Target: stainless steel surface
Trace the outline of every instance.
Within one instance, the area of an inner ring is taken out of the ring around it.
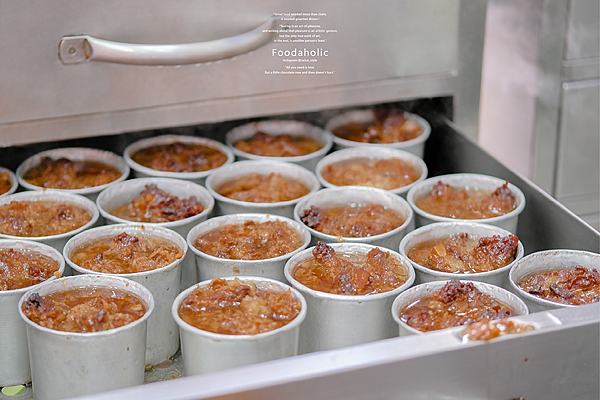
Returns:
[[[404,1],[386,0],[365,8],[360,1],[348,1],[342,9],[336,1],[268,1],[240,3],[232,0],[173,1],[168,4],[156,0],[108,3],[101,6],[89,0],[79,1],[76,8],[64,0],[49,4],[38,0],[26,7],[19,3],[3,2],[0,14],[0,35],[6,45],[0,53],[0,68],[5,78],[0,83],[0,137],[0,146],[84,137],[295,112],[302,112],[407,99],[456,95],[455,117],[464,126],[477,127],[481,60],[486,1],[450,0]],[[326,13],[321,23],[325,29],[337,29],[339,33],[328,35],[326,44],[331,54],[318,64],[322,70],[337,71],[332,75],[291,77],[266,75],[264,71],[282,69],[280,58],[272,56],[272,46],[264,46],[253,52],[222,61],[178,67],[150,67],[88,62],[77,66],[64,66],[57,57],[57,44],[62,36],[83,33],[109,40],[138,43],[191,43],[238,35],[256,27],[273,14],[274,10]],[[474,138],[476,129],[469,129],[469,134]]]
[[[134,65],[154,66],[195,64],[221,60],[241,55],[256,49],[272,41],[275,36],[273,30],[281,20],[276,17],[271,17],[258,27],[246,33],[233,37],[198,43],[159,45],[136,44],[115,42],[92,37],[88,35],[66,36],[62,38],[59,44],[59,58],[63,64],[68,65],[94,61]]]

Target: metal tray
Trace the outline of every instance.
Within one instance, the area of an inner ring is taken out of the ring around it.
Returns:
[[[536,324],[539,329],[520,335],[510,335],[487,343],[462,343],[457,334],[457,329],[417,336],[401,337],[341,349],[298,356],[200,376],[181,377],[178,355],[172,367],[147,372],[147,382],[160,381],[126,389],[80,398],[92,400],[121,398],[151,400],[174,400],[216,398],[227,399],[401,399],[546,399],[550,398],[597,399],[600,391],[598,383],[600,350],[600,303],[586,306],[542,312],[519,317],[519,321]],[[528,203],[520,218],[517,234],[524,244],[526,254],[541,250],[565,248],[600,252],[600,234],[524,177],[508,169],[454,129],[452,123],[439,116],[431,118],[432,133],[425,150],[425,159],[431,176],[461,172],[480,173],[500,177],[517,185],[525,194]],[[31,391],[29,387],[25,394],[11,397],[0,395],[0,399],[30,399]],[[319,116],[309,115],[307,119],[315,120]]]

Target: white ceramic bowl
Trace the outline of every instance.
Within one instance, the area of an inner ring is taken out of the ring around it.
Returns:
[[[98,393],[142,384],[144,380],[144,355],[146,344],[146,323],[154,308],[154,301],[150,292],[140,284],[121,277],[93,275],[84,275],[63,278],[44,283],[24,294],[18,304],[19,314],[26,324],[32,375],[34,396],[35,400],[55,400]],[[139,296],[147,305],[147,312],[139,319],[122,327],[99,332],[79,333],[58,331],[40,326],[27,318],[22,311],[22,304],[35,292],[41,296],[83,286],[105,287],[123,290]]]
[[[27,340],[26,325],[19,315],[18,303],[24,293],[39,287],[42,283],[19,289],[0,291],[0,339],[0,383],[0,387],[10,386],[28,383],[31,379],[30,365]],[[59,251],[45,244],[30,241],[8,240],[0,240],[0,249],[13,249],[40,253],[49,257],[58,263],[60,273],[64,273],[65,265],[63,257]],[[57,279],[53,275],[45,282]]]
[[[206,187],[215,199],[216,203],[216,215],[225,215],[243,213],[261,213],[279,215],[289,218],[293,218],[294,210],[294,206],[300,201],[311,193],[317,191],[320,187],[319,181],[313,173],[305,168],[295,164],[276,161],[259,161],[251,160],[237,162],[210,174],[206,181]],[[279,173],[284,177],[296,180],[302,183],[310,190],[308,194],[299,198],[291,200],[272,203],[258,203],[235,200],[226,197],[216,192],[216,189],[226,182],[236,179],[249,174],[255,173],[267,175],[274,172]]]
[[[406,220],[401,226],[382,234],[366,237],[339,237],[323,233],[309,227],[307,228],[313,238],[311,244],[315,245],[318,240],[328,243],[344,242],[349,243],[362,243],[385,247],[396,251],[403,236],[412,229],[413,213],[409,204],[401,197],[381,189],[357,186],[340,187],[323,189],[307,196],[298,203],[294,210],[294,219],[303,224],[301,218],[305,210],[309,209],[312,205],[323,208],[356,204],[373,203],[381,205],[388,209],[396,211]]]
[[[207,286],[211,281],[204,281],[185,290],[174,301],[171,309],[173,317],[179,325],[181,334],[181,347],[184,372],[186,376],[207,373],[296,355],[298,350],[298,339],[300,326],[304,320],[307,312],[306,301],[298,291],[280,282],[266,278],[254,277],[238,277],[243,282],[252,281],[260,289],[281,292],[290,290],[293,297],[301,302],[301,310],[294,320],[286,325],[275,330],[254,335],[228,335],[215,333],[202,330],[188,324],[181,319],[178,314],[179,306],[186,297],[197,288]],[[225,280],[235,279],[235,277],[230,277]]]
[[[504,215],[485,219],[456,219],[437,216],[424,211],[419,208],[415,205],[415,201],[421,197],[429,194],[434,186],[440,181],[456,188],[463,188],[479,190],[484,190],[492,192],[505,183],[506,181],[502,179],[485,175],[461,173],[462,174],[452,174],[433,177],[420,182],[411,188],[407,195],[407,199],[415,213],[415,222],[417,227],[436,222],[454,222],[459,221],[484,223],[500,227],[516,234],[519,214],[524,210],[526,202],[525,197],[521,190],[509,182],[508,187],[515,198],[516,204],[514,210]]]
[[[435,223],[423,226],[408,233],[400,242],[399,251],[403,256],[408,258],[408,252],[414,247],[424,242],[435,239],[444,240],[453,234],[462,233],[468,233],[470,237],[478,238],[497,235],[505,237],[511,234],[510,232],[498,227],[491,225],[477,223],[461,222],[450,222],[446,223]],[[461,279],[467,279],[489,283],[509,289],[508,276],[510,269],[524,256],[524,247],[519,239],[518,247],[516,252],[514,261],[503,267],[492,271],[476,273],[453,273],[437,271],[421,265],[411,260],[412,265],[415,269],[416,277],[415,283],[420,283],[438,280]]]
[[[338,150],[352,147],[375,146],[379,146],[395,148],[407,151],[416,155],[422,158],[423,156],[425,143],[431,132],[431,126],[425,119],[415,114],[405,112],[405,115],[420,126],[422,130],[421,134],[416,138],[402,142],[390,143],[366,143],[347,140],[333,135],[334,146],[334,150]],[[351,122],[368,125],[374,121],[375,117],[373,110],[358,110],[347,112],[336,116],[330,119],[325,126],[325,130],[331,131],[340,126]]]
[[[414,334],[425,334],[428,332],[422,332],[409,326],[405,322],[401,321],[399,316],[400,312],[410,305],[426,297],[430,296],[437,290],[443,287],[449,281],[432,281],[417,285],[405,291],[396,297],[391,308],[392,316],[398,327],[399,331],[399,336],[404,336]],[[498,286],[483,282],[464,280],[459,280],[464,283],[472,283],[480,291],[492,297],[496,300],[511,307],[516,311],[516,315],[527,315],[529,311],[525,303],[517,296],[509,291]]]
[[[20,185],[27,190],[53,190],[82,195],[94,200],[100,192],[112,184],[123,181],[129,176],[130,169],[126,162],[118,155],[108,151],[90,148],[61,148],[44,151],[34,155],[21,163],[16,171]],[[78,189],[61,189],[45,188],[28,183],[23,178],[24,174],[32,168],[38,165],[43,157],[49,157],[52,159],[66,158],[73,161],[94,161],[103,163],[117,168],[121,174],[119,178],[110,183],[93,187]]]
[[[192,229],[187,236],[188,247],[195,256],[196,261],[197,275],[201,281],[208,280],[219,277],[236,276],[251,276],[269,278],[286,283],[283,270],[286,263],[292,256],[305,249],[309,245],[311,237],[306,227],[302,224],[288,218],[274,215],[260,214],[233,214],[209,219],[199,224]],[[260,223],[270,221],[281,221],[286,223],[298,232],[302,240],[302,245],[297,249],[287,254],[273,258],[261,260],[236,260],[220,258],[201,252],[194,245],[198,237],[212,230],[231,224],[242,224],[246,221],[254,221]]]
[[[293,276],[296,269],[301,263],[314,259],[312,252],[313,248],[309,248],[292,257],[285,265],[285,276],[292,286],[305,296],[308,306],[308,313],[300,333],[299,353],[306,353],[333,349],[375,341],[396,336],[396,325],[390,315],[391,306],[395,297],[413,284],[415,276],[414,270],[408,261],[396,252],[385,248],[380,249],[393,255],[404,267],[408,274],[408,279],[403,285],[389,292],[355,296],[334,294],[317,291],[309,288],[297,281]],[[356,243],[329,244],[339,253],[367,253],[376,246]]]
[[[0,198],[0,206],[10,203],[12,201],[52,201],[68,203],[76,205],[86,210],[90,213],[91,217],[90,221],[84,225],[72,231],[57,235],[37,237],[24,237],[8,235],[0,233],[0,238],[16,240],[25,240],[34,241],[52,246],[62,254],[63,248],[66,242],[72,237],[96,225],[99,218],[99,212],[94,202],[88,198],[80,195],[57,191],[28,191],[16,193]],[[65,269],[65,275],[71,275],[71,269],[67,266]]]
[[[73,237],[66,243],[63,253],[66,262],[73,270],[75,274],[81,274],[123,277],[141,284],[151,292],[155,303],[155,309],[148,321],[148,333],[146,345],[146,364],[159,364],[175,354],[179,346],[179,338],[177,325],[170,315],[170,306],[181,289],[181,264],[183,257],[164,267],[149,271],[136,273],[118,274],[101,273],[81,267],[72,261],[74,251],[91,242],[104,238],[111,238],[123,232],[132,235],[161,238],[167,240],[186,253],[187,245],[184,238],[172,230],[163,227],[150,225],[141,225],[119,224],[99,227],[85,231]]]
[[[0,172],[8,172],[10,177],[11,183],[12,183],[11,187],[7,192],[0,194],[0,198],[11,194],[15,192],[16,192],[17,189],[19,185],[19,182],[17,177],[16,174],[6,168],[0,167]]]
[[[171,229],[178,233],[184,238],[195,225],[206,220],[213,210],[214,206],[214,199],[205,188],[191,181],[167,178],[138,178],[115,184],[101,192],[96,201],[100,213],[108,224],[124,223],[129,224],[140,224],[113,215],[109,212],[120,206],[131,203],[144,190],[146,185],[155,184],[158,188],[182,199],[195,196],[204,208],[202,212],[191,217],[175,221],[156,223],[143,223],[147,225],[155,225]],[[196,274],[195,263],[193,254],[187,254],[182,264],[182,287],[188,287],[199,281]]]
[[[392,148],[371,146],[367,148],[349,148],[333,152],[320,160],[315,169],[315,173],[322,186],[328,188],[339,187],[324,179],[322,174],[324,169],[333,164],[349,161],[355,159],[359,160],[362,159],[399,159],[406,162],[411,165],[419,176],[415,181],[405,186],[387,190],[390,192],[405,197],[410,188],[427,177],[428,170],[424,161],[414,154],[401,150]]]
[[[235,155],[240,160],[270,160],[295,163],[313,172],[317,164],[329,151],[333,145],[333,139],[331,133],[323,129],[305,122],[290,120],[265,120],[267,121],[254,122],[237,127],[228,132],[225,137],[225,141]],[[312,153],[303,156],[283,157],[271,157],[252,154],[235,148],[235,144],[241,140],[246,140],[252,138],[257,131],[262,131],[269,134],[274,135],[288,134],[294,136],[302,135],[308,137],[322,144],[322,148]]]
[[[191,136],[177,135],[163,135],[137,141],[127,146],[124,151],[123,157],[125,161],[131,168],[135,178],[156,177],[183,179],[192,181],[199,184],[204,184],[206,178],[209,174],[222,168],[234,162],[234,156],[232,152],[226,145],[211,139]],[[192,172],[173,172],[156,170],[143,166],[132,160],[131,156],[139,150],[156,145],[165,145],[178,142],[205,145],[216,149],[227,155],[227,161],[222,165],[212,170]]]
[[[588,268],[599,270],[600,266],[600,254],[577,250],[559,249],[555,250],[540,251],[528,255],[519,260],[511,270],[509,276],[510,284],[513,291],[524,300],[531,312],[535,312],[567,307],[577,307],[574,305],[566,304],[550,301],[531,294],[521,289],[518,285],[524,279],[532,275],[555,270],[570,269],[578,265]]]

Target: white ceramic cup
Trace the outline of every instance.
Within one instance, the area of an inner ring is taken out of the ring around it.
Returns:
[[[275,330],[254,335],[225,335],[202,330],[188,324],[181,319],[178,313],[179,307],[184,299],[197,288],[206,286],[212,281],[204,281],[185,290],[174,301],[172,307],[172,316],[180,327],[181,337],[181,347],[184,372],[186,376],[201,374],[297,355],[299,330],[301,324],[305,318],[307,306],[304,298],[298,291],[278,281],[257,277],[238,277],[242,282],[253,281],[259,289],[281,292],[290,290],[293,297],[301,302],[301,310],[294,320],[286,325]],[[223,278],[229,280],[236,279],[236,277]]]
[[[403,198],[382,189],[358,186],[345,186],[341,187],[323,189],[307,196],[298,202],[294,210],[294,219],[304,225],[301,218],[304,214],[304,210],[308,209],[313,205],[322,209],[330,207],[344,206],[354,204],[374,203],[399,213],[405,221],[402,225],[390,231],[377,235],[365,237],[339,237],[323,233],[305,225],[312,236],[311,245],[315,245],[317,241],[329,243],[364,243],[384,247],[396,251],[403,236],[413,228],[413,213],[409,204]]]
[[[132,235],[141,235],[163,239],[172,243],[185,254],[187,250],[187,245],[183,237],[174,231],[163,227],[148,225],[117,224],[104,226],[88,230],[77,235],[70,239],[65,246],[63,254],[67,263],[76,274],[82,274],[123,277],[141,284],[151,292],[155,303],[155,309],[152,315],[148,320],[148,335],[146,345],[146,364],[156,365],[166,360],[177,352],[179,345],[178,328],[170,313],[170,307],[181,288],[181,264],[183,257],[167,265],[157,269],[144,272],[120,274],[101,273],[81,267],[72,261],[72,256],[75,251],[88,243],[104,238],[111,238],[123,232]]]
[[[110,214],[116,208],[130,203],[144,190],[146,185],[155,184],[158,188],[182,199],[195,196],[205,209],[200,213],[187,218],[175,221],[155,223],[143,223],[150,226],[160,226],[171,229],[178,233],[185,239],[193,226],[206,220],[214,208],[214,199],[205,188],[194,182],[169,178],[138,178],[115,184],[101,192],[95,202],[101,215],[108,224],[140,224]],[[191,286],[199,281],[197,276],[193,254],[186,254],[182,264],[182,280],[181,287],[183,288]]]
[[[41,152],[30,157],[21,163],[18,167],[16,171],[20,185],[28,190],[55,190],[75,194],[82,195],[94,201],[99,193],[113,183],[121,182],[128,178],[130,171],[129,167],[122,157],[111,152],[98,149],[88,148],[60,148]],[[101,162],[110,166],[117,168],[122,175],[114,181],[107,184],[92,187],[77,189],[53,189],[36,186],[24,180],[23,175],[32,168],[38,165],[43,157],[49,157],[52,159],[66,158],[72,161],[92,161]]]
[[[235,155],[240,160],[269,160],[295,163],[313,172],[317,164],[329,151],[333,145],[333,139],[331,133],[323,129],[305,122],[290,120],[267,120],[247,124],[237,127],[228,132],[225,137],[225,141]],[[286,134],[294,136],[306,136],[320,143],[322,148],[312,153],[300,156],[282,157],[270,157],[257,155],[245,152],[236,148],[235,144],[241,140],[251,139],[258,130],[273,135],[277,135]]]
[[[16,192],[17,189],[19,185],[19,182],[17,177],[15,173],[5,168],[1,167],[0,168],[0,172],[8,172],[11,182],[11,186],[10,188],[7,192],[0,194],[0,197],[8,196],[9,195]]]
[[[471,238],[478,238],[497,235],[505,237],[511,234],[510,232],[498,227],[491,225],[477,223],[461,222],[447,222],[445,223],[435,223],[423,226],[408,233],[400,242],[399,251],[403,256],[408,258],[408,254],[411,249],[420,244],[427,241],[437,239],[444,240],[453,234],[464,233],[468,233]],[[524,255],[524,247],[520,240],[519,241],[514,260],[510,264],[492,271],[473,273],[451,273],[434,270],[410,260],[416,272],[416,284],[437,280],[464,279],[489,283],[509,289],[508,275],[510,270]]]
[[[142,384],[144,382],[146,335],[146,323],[154,308],[154,301],[151,292],[138,283],[121,277],[101,275],[81,275],[63,278],[44,283],[24,294],[18,304],[19,314],[26,325],[33,384],[33,395],[35,400],[55,400],[98,393]],[[34,292],[44,296],[52,293],[82,286],[104,287],[123,290],[135,294],[145,302],[147,307],[146,313],[139,319],[125,326],[100,332],[80,333],[66,332],[45,328],[28,319],[23,313],[22,306]]]
[[[599,270],[600,266],[600,254],[585,251],[564,249],[556,249],[532,253],[524,257],[516,263],[509,273],[509,279],[512,290],[525,302],[531,312],[535,312],[567,307],[577,307],[574,305],[566,304],[550,301],[531,294],[525,291],[518,286],[523,280],[532,275],[555,270],[570,269],[578,265],[591,269]]]
[[[27,341],[26,325],[19,315],[18,304],[24,293],[38,288],[40,284],[14,290],[0,291],[0,387],[10,386],[28,383],[31,379],[31,375]],[[57,262],[59,267],[58,271],[62,274],[65,268],[65,263],[62,255],[54,248],[44,244],[30,241],[8,240],[0,240],[0,249],[12,249],[40,253]],[[53,275],[45,282],[57,279]]]
[[[433,295],[434,292],[446,285],[447,281],[429,281],[415,286],[403,292],[394,299],[391,309],[392,316],[397,325],[399,336],[403,336],[415,334],[421,335],[426,333],[411,327],[400,319],[400,312],[410,305],[426,297]],[[461,283],[472,283],[480,291],[490,296],[496,300],[511,307],[516,311],[516,315],[527,315],[529,311],[526,305],[520,298],[509,291],[498,286],[483,282],[463,280],[461,278]]]
[[[508,213],[500,216],[483,219],[455,219],[434,215],[422,210],[415,205],[416,200],[430,193],[433,187],[440,181],[453,187],[458,188],[465,188],[493,192],[499,187],[503,185],[506,181],[502,179],[485,175],[461,173],[438,176],[429,178],[417,184],[410,189],[407,195],[407,199],[415,213],[415,222],[417,228],[424,225],[436,222],[449,222],[458,221],[483,223],[497,226],[516,234],[519,214],[524,210],[526,202],[524,194],[514,185],[509,182],[508,189],[512,192],[516,202],[515,209]]]
[[[407,281],[400,286],[388,292],[364,295],[344,295],[327,293],[311,289],[297,281],[294,277],[294,272],[301,263],[314,259],[312,252],[313,248],[309,248],[293,256],[285,265],[285,275],[290,284],[306,298],[308,309],[306,320],[301,328],[299,352],[304,353],[333,349],[365,343],[388,338],[396,336],[396,325],[390,315],[391,306],[395,297],[413,284],[415,277],[414,269],[407,260],[394,251],[382,247],[381,250],[389,253],[397,259],[405,269],[408,275]],[[357,243],[330,244],[337,253],[367,253],[376,246]]]

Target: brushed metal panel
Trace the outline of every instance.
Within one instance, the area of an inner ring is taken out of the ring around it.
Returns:
[[[577,59],[592,58],[600,56],[600,2],[597,0],[569,0],[569,7],[568,26],[566,34],[566,40],[565,59],[570,60]]]
[[[458,28],[458,0],[449,1],[429,0],[416,2],[387,0],[378,2],[376,7],[364,7],[361,1],[345,1],[342,8],[337,1],[267,1],[242,3],[231,0],[177,0],[166,2],[155,0],[120,2],[99,2],[84,0],[75,3],[64,0],[49,2],[39,0],[30,2],[1,2],[0,7],[0,35],[4,44],[0,50],[0,124],[5,124],[77,115],[144,110],[148,108],[277,92],[290,91],[453,71],[456,67]],[[61,37],[70,34],[87,34],[106,39],[134,43],[182,43],[216,39],[243,33],[263,23],[274,12],[322,12],[327,14],[322,23],[324,28],[338,29],[338,33],[326,35],[330,56],[319,61],[319,69],[337,72],[331,75],[309,76],[280,76],[264,75],[265,70],[282,69],[281,60],[270,53],[275,43],[232,59],[198,65],[175,67],[148,67],[92,63],[70,66],[61,65],[57,55],[57,47]]]

